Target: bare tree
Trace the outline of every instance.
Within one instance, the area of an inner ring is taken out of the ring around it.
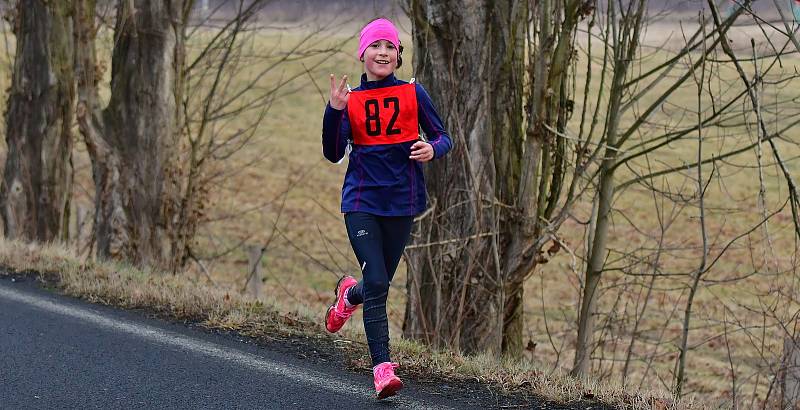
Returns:
[[[622,363],[622,381],[627,385],[634,367],[641,386],[659,384],[681,396],[703,384],[702,368],[691,361],[692,350],[717,349],[724,339],[731,392],[720,393],[742,402],[744,385],[761,395],[764,377],[774,375],[776,361],[768,347],[775,334],[781,312],[771,311],[776,304],[794,312],[796,297],[792,292],[775,291],[753,289],[755,305],[719,296],[721,292],[751,292],[749,280],[797,282],[779,268],[776,253],[793,251],[781,237],[777,243],[767,224],[788,205],[797,203],[791,175],[792,151],[784,155],[775,148],[781,143],[796,144],[789,132],[797,127],[796,93],[778,98],[780,88],[790,89],[797,74],[785,66],[792,38],[777,43],[772,35],[780,31],[750,9],[748,3],[738,4],[723,17],[719,13],[700,16],[697,30],[684,35],[685,46],[677,50],[657,45],[627,45],[622,42],[640,37],[632,34],[634,13],[615,11],[609,6],[595,16],[606,25],[587,31],[586,46],[578,58],[591,57],[591,41],[601,44],[600,58],[588,63],[587,76],[600,72],[600,86],[590,94],[605,105],[598,120],[598,129],[611,129],[609,119],[621,118],[614,145],[610,136],[600,138],[608,147],[602,159],[613,158],[610,168],[601,163],[597,170],[611,174],[610,180],[588,174],[584,180],[603,201],[610,199],[606,212],[593,211],[587,223],[589,244],[575,253],[587,259],[586,278],[581,284],[581,316],[578,329],[579,337],[573,374],[583,376],[592,370],[606,378],[613,374],[615,363]],[[731,51],[741,39],[744,22],[737,23],[737,32],[729,27],[742,16],[751,18],[767,55],[752,57],[754,74],[745,74]],[[725,184],[742,185],[742,177],[726,181],[720,167],[730,174],[757,170],[759,185],[748,192],[758,192],[758,219],[751,224],[752,209],[727,197]],[[659,210],[657,227],[650,213],[641,214],[641,203],[630,205],[644,195],[656,197],[678,209],[666,221]],[[788,198],[770,209],[769,201],[782,195],[774,185],[765,187],[764,170],[770,167],[787,182]],[[763,359],[753,374],[742,376],[742,367],[750,368],[746,353],[733,347],[750,338]],[[751,326],[734,311],[730,304],[753,313],[765,309],[764,335],[755,335]],[[749,273],[746,266],[730,266],[735,259],[726,256],[750,251],[752,259],[758,246],[764,249]],[[683,227],[697,225],[697,229],[684,229],[665,238],[669,226],[680,213]],[[680,155],[699,135],[701,140],[694,158]],[[674,303],[670,308],[652,309],[646,305],[652,299]],[[694,104],[686,105],[687,85],[693,79]],[[609,83],[601,82],[606,76],[606,55],[610,55]],[[771,164],[759,147],[772,147]],[[792,330],[795,319],[786,314],[783,323]],[[598,220],[604,215],[611,221],[604,229]],[[618,354],[621,340],[627,345],[623,357]],[[618,53],[632,50],[633,54],[618,60]],[[617,70],[624,69],[622,82],[616,82]],[[629,10],[628,3],[616,2],[613,6]],[[708,310],[710,306],[722,308],[718,316]],[[683,32],[685,21],[671,23]],[[669,362],[654,375],[657,363]],[[714,184],[711,200],[707,203],[709,186]],[[709,360],[707,351],[695,359]],[[611,195],[603,195],[603,188],[611,188]],[[622,104],[612,103],[618,93]],[[650,22],[649,18],[642,22],[643,31]],[[712,293],[703,290],[724,287]],[[757,98],[763,87],[765,98]]]
[[[446,160],[431,165],[427,177],[432,206],[420,219],[420,226],[410,250],[408,302],[404,326],[404,335],[467,352],[484,351],[517,355],[522,351],[523,285],[535,267],[557,252],[561,245],[554,235],[575,198],[577,185],[570,182],[570,173],[581,174],[583,167],[569,168],[568,158],[575,154],[563,133],[574,106],[569,81],[574,52],[574,37],[578,22],[591,12],[591,4],[580,1],[554,2],[497,1],[493,2],[409,1],[409,14],[414,25],[415,71],[422,84],[431,89],[451,131],[455,147]]]
[[[274,104],[301,90],[297,81],[342,49],[343,41],[327,41],[327,34],[343,21],[336,19],[324,22],[314,18],[302,22],[303,33],[296,38],[276,44],[265,39],[276,34],[273,21],[262,16],[274,2],[267,0],[237,0],[222,3],[208,11],[202,19],[195,20],[187,31],[186,42],[190,57],[185,69],[185,91],[181,105],[184,121],[182,125],[180,160],[182,167],[180,182],[180,203],[173,246],[175,255],[182,255],[182,260],[175,260],[175,267],[183,267],[188,257],[196,262],[214,259],[240,248],[245,239],[240,239],[233,244],[226,244],[223,249],[204,248],[193,241],[199,230],[210,231],[213,224],[244,217],[286,197],[299,180],[275,181],[275,185],[288,182],[287,189],[275,198],[264,198],[261,205],[236,209],[215,210],[208,207],[208,198],[218,191],[229,188],[233,180],[250,168],[261,165],[271,151],[250,149],[267,136],[262,126]]]
[[[704,42],[700,55],[701,63],[699,67],[699,73],[692,71],[693,79],[696,85],[697,109],[697,176],[696,181],[697,189],[696,193],[699,216],[700,232],[702,240],[702,247],[699,266],[691,275],[691,283],[684,316],[677,375],[675,388],[676,396],[680,397],[685,380],[685,370],[688,353],[688,342],[693,304],[694,298],[698,291],[701,278],[706,271],[706,266],[708,262],[709,248],[709,243],[705,213],[706,209],[705,205],[706,189],[712,178],[710,177],[705,181],[702,162],[703,158],[704,133],[703,122],[703,98],[706,69],[706,62],[705,35]]]
[[[589,362],[589,348],[591,335],[594,330],[594,313],[597,300],[597,291],[605,259],[605,246],[611,214],[611,206],[615,188],[614,177],[615,165],[620,148],[625,138],[618,129],[621,119],[625,85],[629,68],[636,54],[646,8],[646,1],[629,1],[627,10],[617,10],[614,2],[608,2],[608,28],[606,42],[613,44],[613,71],[610,92],[608,114],[603,128],[605,136],[603,140],[606,146],[600,170],[597,213],[592,217],[595,219],[593,237],[582,298],[579,319],[575,363],[572,371],[575,376],[587,374]]]
[[[158,254],[149,261],[177,273],[191,259],[197,262],[218,257],[240,247],[238,243],[223,249],[200,249],[195,239],[201,227],[257,211],[276,199],[269,197],[261,207],[227,210],[215,219],[210,217],[209,200],[215,190],[222,189],[247,168],[258,165],[269,152],[248,150],[263,134],[262,124],[274,102],[299,90],[294,82],[339,50],[341,45],[319,40],[337,21],[321,24],[304,21],[305,33],[287,48],[264,41],[265,35],[276,29],[261,19],[264,8],[271,0],[239,0],[232,2],[220,2],[200,13],[190,14],[191,4],[185,2],[175,13],[180,26],[161,27],[180,37],[176,43],[158,45],[163,48],[174,46],[174,63],[170,66],[174,99],[163,99],[169,110],[177,110],[171,133],[163,133],[170,160],[164,166],[161,215],[149,218],[154,228],[142,228],[159,237]],[[82,101],[98,106],[96,76],[88,68],[97,65],[93,44],[96,33],[88,22],[94,17],[86,14],[81,44],[87,45],[79,50],[77,65],[81,68]],[[94,155],[94,150],[105,154],[114,138],[88,138],[87,142],[95,170],[94,174],[97,194],[117,177],[102,170],[106,168],[117,168],[124,156]],[[124,99],[114,97],[114,74],[112,70],[112,98],[106,110],[94,109],[94,121],[80,121],[86,136],[105,135],[112,104],[124,105]],[[110,225],[125,222],[124,213],[117,212],[105,225],[97,225],[98,254],[108,256],[109,241],[102,239],[103,232],[117,232]],[[127,18],[123,12],[117,16],[112,64],[125,58],[119,54],[120,36],[128,29],[118,20]],[[126,234],[132,241],[130,247],[137,248],[142,237]],[[289,63],[302,65],[305,70],[285,70]],[[124,196],[107,194],[102,200],[111,202]],[[122,254],[124,259],[139,260]],[[85,10],[94,6],[88,3]]]
[[[79,88],[78,121],[92,161],[95,186],[95,232],[98,256],[123,259],[139,264],[170,267],[175,259],[169,239],[175,236],[175,216],[179,206],[175,157],[177,152],[182,112],[178,106],[182,98],[185,54],[184,35],[185,23],[192,5],[192,0],[159,1],[141,0],[119,2],[114,34],[111,81],[111,96],[108,104],[103,110],[97,97],[95,38],[95,0],[78,0],[74,18],[77,36],[76,61]]]
[[[75,90],[72,60],[73,44],[69,1],[52,2],[41,0],[20,0],[16,5],[14,31],[17,37],[16,53],[6,115],[6,138],[8,149],[3,180],[0,189],[0,211],[4,224],[6,237],[46,242],[62,239],[67,235],[72,179],[72,139],[71,128],[74,110]]]
[[[755,42],[751,38],[752,56],[754,68],[753,79],[749,78],[741,62],[742,58],[735,53],[728,41],[724,38],[722,44],[723,51],[735,68],[740,81],[747,91],[755,118],[759,155],[759,172],[761,172],[761,143],[766,140],[779,167],[788,189],[789,196],[788,201],[791,211],[794,228],[795,240],[800,240],[800,195],[795,181],[786,161],[772,138],[767,139],[769,132],[762,113],[762,99],[760,93],[764,80],[759,68]],[[781,318],[773,311],[769,311],[770,316],[775,319],[779,326],[785,330],[782,357],[776,370],[771,371],[771,375],[776,375],[770,385],[770,393],[773,385],[777,380],[781,388],[779,404],[782,408],[794,408],[798,406],[797,379],[797,373],[795,361],[797,337],[795,332],[787,329],[796,329],[797,323],[797,317],[792,317],[788,320]],[[786,32],[782,32],[794,46],[796,50],[800,52],[800,44],[781,6],[775,1],[776,8]],[[721,22],[720,14],[715,3],[709,0],[708,4],[713,16],[715,25],[719,26]],[[800,9],[796,2],[791,2],[793,10],[796,14]],[[790,303],[796,296],[790,293],[789,297]],[[680,394],[680,384],[678,384],[678,394]],[[678,383],[682,381],[679,373]]]
[[[703,18],[698,29],[686,41],[686,45],[662,64],[634,75],[632,63],[641,58],[640,34],[648,22],[645,16],[647,2],[630,2],[626,11],[617,11],[610,3],[606,14],[607,24],[603,30],[600,41],[613,46],[612,82],[606,86],[601,83],[599,93],[608,92],[609,98],[607,113],[601,123],[604,135],[601,139],[607,146],[600,166],[597,191],[599,207],[592,217],[591,245],[587,250],[587,263],[581,301],[575,361],[572,370],[572,375],[585,376],[589,371],[591,353],[595,346],[593,337],[599,286],[603,272],[608,269],[609,233],[613,201],[631,184],[641,183],[648,189],[655,189],[649,182],[652,178],[684,170],[687,165],[676,168],[644,173],[620,184],[614,180],[616,173],[636,160],[668,148],[670,144],[700,132],[706,127],[714,126],[739,114],[735,102],[741,100],[747,92],[738,93],[712,110],[697,110],[701,117],[697,122],[686,124],[677,123],[654,126],[650,122],[655,112],[675,96],[690,79],[700,77],[696,72],[705,70],[706,57],[721,43],[725,33],[744,9],[739,8],[712,30],[704,29],[709,19]],[[739,154],[741,150],[717,153],[714,157],[699,159],[693,165],[701,166],[717,159]],[[685,70],[675,74],[683,59],[693,54],[699,52],[700,58],[691,59]],[[631,124],[623,127],[619,124],[625,119]],[[701,275],[705,270],[701,267],[695,275]],[[634,135],[640,136],[638,141],[631,141]],[[595,181],[591,175],[587,180]]]

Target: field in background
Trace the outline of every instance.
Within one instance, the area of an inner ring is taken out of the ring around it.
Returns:
[[[269,243],[262,265],[265,277],[261,297],[306,312],[318,312],[320,320],[331,299],[333,286],[342,273],[357,275],[358,267],[347,240],[339,208],[340,190],[346,164],[329,164],[321,155],[321,119],[327,97],[328,73],[347,74],[353,87],[357,84],[361,66],[355,59],[357,24],[349,21],[337,30],[324,32],[313,44],[318,47],[349,39],[341,52],[328,59],[305,61],[309,73],[288,85],[286,94],[275,100],[253,143],[240,155],[219,166],[233,169],[263,154],[263,160],[231,176],[211,192],[209,219],[197,238],[203,268],[193,262],[187,267],[186,280],[208,282],[222,290],[243,291],[248,272],[246,246]],[[755,344],[762,318],[754,308],[769,304],[771,292],[796,290],[793,273],[782,273],[795,263],[790,214],[786,208],[768,225],[772,240],[765,254],[761,229],[735,244],[708,274],[709,281],[698,296],[689,360],[687,392],[722,400],[729,399],[734,374],[741,394],[766,394],[764,363]],[[587,200],[578,205],[573,219],[565,225],[559,236],[575,253],[562,252],[533,275],[526,285],[526,324],[531,358],[547,369],[571,366],[585,235],[583,221],[587,220],[592,204]],[[677,217],[664,236],[665,253],[658,262],[660,273],[685,273],[699,265],[697,209],[675,207],[634,184],[616,202],[610,259],[614,266],[644,274],[653,263],[651,251],[660,239],[655,207]],[[634,387],[670,390],[685,294],[680,289],[688,278],[659,279],[639,330],[629,383]],[[757,203],[758,181],[753,151],[719,165],[708,193],[709,230],[713,243],[712,258],[726,242],[758,222],[760,211]],[[609,342],[594,353],[607,359],[596,371],[616,382],[633,325],[625,320],[631,312],[640,312],[647,278],[611,270],[605,278],[600,310],[607,323],[604,339]],[[660,169],[693,161],[697,142],[686,141],[635,162],[637,173],[649,166]],[[75,205],[91,208],[93,188],[88,157],[76,131]],[[388,307],[392,335],[400,336],[405,304],[405,267],[402,263],[392,285]],[[253,45],[264,53],[290,49],[306,29],[296,24],[291,31],[265,30]],[[681,110],[697,104],[691,83],[653,117],[653,130],[668,120],[690,122],[696,119],[680,117]],[[740,124],[719,132],[707,134],[706,157],[753,139]],[[769,113],[776,128],[800,108],[796,80],[778,91],[765,92],[765,101],[787,100],[785,111]],[[786,197],[786,187],[770,155],[764,155],[768,208],[775,211]],[[659,187],[679,190],[688,198],[695,192],[689,170],[657,182]],[[793,171],[800,171],[797,131],[791,131],[780,145]],[[664,23],[650,28],[648,35],[680,45],[680,33],[675,26]],[[778,329],[764,330],[764,354],[779,354],[783,342]],[[410,35],[406,31],[406,63],[397,76],[406,80],[413,76]],[[289,64],[263,81],[273,81],[306,68]],[[737,51],[746,52],[749,30],[736,32]],[[0,104],[5,104],[10,75],[0,75]],[[800,63],[796,56],[782,60],[784,72],[792,72]],[[644,66],[662,61],[668,52],[656,50]],[[755,270],[760,273],[737,282],[724,281]],[[728,79],[736,78],[726,67],[719,76]],[[623,170],[618,178],[625,181],[633,171]],[[109,46],[99,52],[108,64]],[[779,306],[782,315],[798,306]],[[733,315],[741,325],[730,329]],[[360,313],[351,327],[360,327]],[[2,69],[9,72],[8,59]],[[578,84],[584,73],[579,69]],[[400,26],[411,28],[406,20]]]

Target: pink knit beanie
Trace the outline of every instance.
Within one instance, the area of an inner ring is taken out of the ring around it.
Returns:
[[[380,40],[387,40],[398,47],[400,43],[399,38],[398,31],[394,25],[388,19],[380,18],[369,23],[361,30],[359,48],[357,57],[360,59],[363,55],[366,48],[374,42]]]

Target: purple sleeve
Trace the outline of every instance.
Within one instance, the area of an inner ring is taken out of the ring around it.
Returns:
[[[441,158],[449,152],[452,146],[451,140],[445,129],[429,95],[419,83],[415,83],[418,106],[418,112],[419,122],[429,142],[432,146],[434,150],[434,158]]]
[[[333,109],[329,103],[326,107],[323,119],[322,139],[323,153],[326,159],[333,163],[338,163],[344,156],[347,145],[351,135],[349,121],[346,109],[342,110]]]

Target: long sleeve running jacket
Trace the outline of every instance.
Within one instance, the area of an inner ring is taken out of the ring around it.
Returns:
[[[411,89],[407,82],[396,79],[393,74],[379,81],[368,81],[363,73],[360,86],[352,90],[347,109],[335,110],[328,104],[324,113],[322,134],[323,154],[330,161],[336,163],[342,161],[349,143],[352,148],[342,190],[341,209],[343,213],[358,211],[384,216],[406,216],[417,215],[426,209],[427,199],[421,162],[409,159],[411,146],[417,141],[418,127],[422,129],[434,150],[434,160],[443,157],[451,149],[452,143],[432,102],[430,97],[421,85],[415,83]],[[359,128],[353,130],[351,125]]]

